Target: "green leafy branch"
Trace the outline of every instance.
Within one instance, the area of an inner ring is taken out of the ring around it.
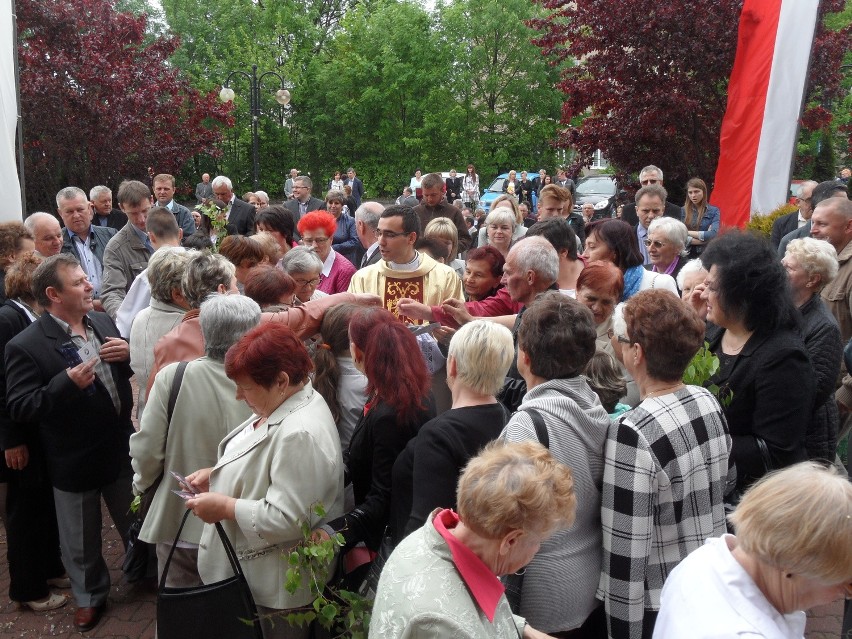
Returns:
[[[334,563],[335,557],[344,544],[344,538],[339,532],[323,540],[313,535],[314,525],[311,514],[322,520],[327,514],[321,502],[312,505],[306,521],[299,521],[302,540],[286,554],[287,566],[284,587],[291,595],[307,584],[314,599],[310,605],[289,610],[286,614],[276,615],[294,626],[303,626],[316,622],[335,637],[350,637],[354,639],[366,639],[373,602],[357,593],[345,590],[333,583],[329,583],[329,574]]]
[[[722,406],[728,408],[733,398],[733,392],[727,387],[722,391],[717,384],[706,384],[718,371],[720,365],[719,358],[709,350],[709,343],[705,341],[703,345],[696,353],[691,360],[684,373],[682,381],[688,385],[704,386],[717,398]]]
[[[216,233],[217,239],[212,251],[216,252],[221,241],[227,234],[227,220],[225,216],[226,207],[224,208],[217,205],[215,200],[209,200],[205,203],[199,204],[194,208],[208,218],[215,233]]]

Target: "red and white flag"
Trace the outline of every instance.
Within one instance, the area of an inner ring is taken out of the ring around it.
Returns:
[[[739,24],[737,52],[729,84],[727,109],[721,126],[719,159],[711,202],[720,208],[724,225],[743,226],[748,222],[752,213],[767,214],[787,200],[791,167],[819,4],[818,0],[745,0]]]

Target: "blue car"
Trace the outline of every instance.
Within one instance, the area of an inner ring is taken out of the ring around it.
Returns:
[[[510,173],[506,172],[497,176],[490,185],[486,188],[479,201],[479,207],[485,210],[487,215],[493,202],[497,197],[503,193],[502,189],[505,181],[508,177]],[[537,172],[533,171],[527,171],[528,176],[538,176]],[[519,169],[516,173],[517,178],[520,179],[521,172]],[[533,210],[535,207],[535,194],[533,194]]]

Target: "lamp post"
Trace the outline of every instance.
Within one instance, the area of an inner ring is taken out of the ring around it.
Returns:
[[[273,71],[267,71],[257,76],[257,65],[252,65],[251,74],[241,70],[233,71],[229,74],[219,94],[220,100],[224,102],[230,102],[234,100],[235,92],[228,86],[234,76],[241,75],[250,81],[250,103],[253,169],[253,189],[257,191],[259,184],[259,154],[258,121],[261,114],[260,105],[260,92],[264,78],[271,76],[278,79],[280,88],[274,94],[275,99],[278,104],[285,107],[289,104],[291,98],[290,93],[285,87],[285,82],[281,75]]]

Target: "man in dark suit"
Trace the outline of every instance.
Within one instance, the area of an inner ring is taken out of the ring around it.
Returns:
[[[187,237],[195,232],[195,222],[189,209],[173,200],[176,189],[176,181],[173,175],[167,174],[158,174],[153,179],[153,190],[156,200],[156,205],[169,210],[175,217],[178,224],[183,231],[183,235]]]
[[[363,268],[376,263],[382,258],[378,248],[378,240],[377,231],[379,218],[384,210],[384,206],[377,202],[365,202],[355,211],[356,231],[364,251],[358,263],[359,267]]]
[[[94,211],[92,223],[95,226],[114,228],[117,232],[127,223],[127,216],[119,209],[113,207],[113,202],[112,191],[107,187],[103,185],[99,185],[91,188],[88,195]]]
[[[62,555],[78,608],[73,621],[78,632],[92,629],[102,617],[110,587],[109,571],[102,555],[102,521],[100,503],[102,496],[119,533],[124,536],[129,525],[128,506],[132,499],[128,441],[134,429],[130,418],[133,401],[130,382],[129,347],[107,315],[93,311],[93,288],[75,257],[61,253],[46,260],[34,271],[32,286],[36,301],[45,311],[39,319],[10,341],[5,350],[8,413],[14,421],[37,423],[53,488]]]
[[[217,176],[212,182],[214,197],[225,203],[227,207],[226,216],[229,225],[233,226],[237,234],[244,235],[253,235],[255,231],[255,207],[250,204],[239,199],[234,194],[231,180],[225,176]]]
[[[461,198],[463,178],[457,175],[455,168],[450,170],[450,175],[446,180],[446,193],[447,201],[452,204],[456,200]]]
[[[653,165],[649,165],[640,170],[640,183],[641,187],[655,184],[663,187],[663,173],[661,169]],[[635,228],[639,223],[639,219],[636,210],[636,203],[634,202],[625,205],[622,212],[622,220],[629,223]],[[681,221],[681,207],[665,200],[663,216],[670,217]]]
[[[771,232],[771,244],[777,251],[784,236],[807,224],[811,217],[813,210],[811,199],[814,187],[818,185],[816,181],[806,181],[801,184],[797,196],[798,210],[788,214],[781,216],[774,221]]]
[[[59,215],[64,224],[62,253],[71,253],[80,263],[94,289],[95,306],[97,310],[104,310],[100,301],[104,254],[107,243],[118,232],[112,228],[92,225],[92,206],[84,191],[76,187],[66,187],[57,194],[56,199]]]
[[[293,199],[287,201],[283,206],[293,215],[294,223],[297,225],[302,216],[309,212],[324,209],[324,201],[312,196],[312,180],[309,176],[300,175],[295,178],[293,182]]]
[[[363,182],[356,175],[354,168],[350,167],[347,172],[347,178],[344,182],[352,187],[352,196],[355,201],[355,207],[360,206],[364,193],[364,189]]]

